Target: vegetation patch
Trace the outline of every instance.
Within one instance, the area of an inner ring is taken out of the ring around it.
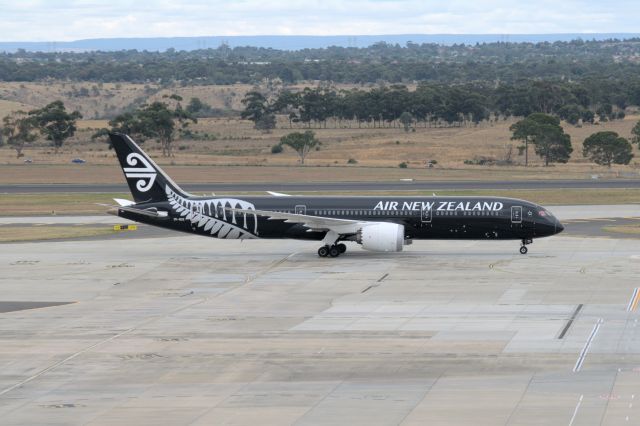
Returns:
[[[0,226],[0,243],[38,241],[56,239],[66,239],[107,235],[115,233],[111,227],[105,226],[11,226]]]
[[[604,231],[609,232],[626,234],[631,235],[636,235],[640,236],[640,224],[635,224],[633,225],[618,225],[606,226],[602,228]]]
[[[132,197],[129,193],[27,193],[23,194],[4,194],[0,206],[0,216],[49,215],[68,214],[104,214],[108,208],[97,204],[102,204],[115,205],[113,198],[121,198],[128,199]]]

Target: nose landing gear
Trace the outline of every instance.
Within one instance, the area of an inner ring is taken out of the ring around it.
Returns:
[[[528,248],[526,247],[527,245],[532,243],[532,239],[522,239],[521,245],[520,250],[519,248],[520,253],[524,255],[528,253]]]

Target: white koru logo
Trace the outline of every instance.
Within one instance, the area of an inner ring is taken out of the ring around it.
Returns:
[[[123,168],[126,178],[138,179],[136,183],[136,188],[141,192],[146,192],[152,187],[155,181],[157,174],[155,170],[152,166],[141,154],[135,153],[130,153],[126,159],[127,164],[134,167],[127,167]]]

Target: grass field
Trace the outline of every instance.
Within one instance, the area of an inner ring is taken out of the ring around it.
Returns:
[[[85,214],[104,214],[108,208],[97,204],[105,204],[114,205],[113,198],[131,199],[130,194],[108,193],[69,193],[35,194],[4,194],[0,206],[0,216],[10,216],[25,215],[30,216],[60,214],[74,215]],[[553,189],[551,190],[482,190],[448,191],[436,192],[440,196],[499,196],[523,199],[547,206],[558,205],[628,204],[633,203],[640,203],[640,189],[565,189],[561,190]],[[432,196],[432,192],[421,191],[397,191],[393,192],[379,192],[374,195]],[[331,192],[330,195],[363,195],[358,193],[346,192]],[[302,192],[298,195],[327,195],[327,193]],[[235,193],[235,195],[248,195],[256,193]],[[229,195],[224,193],[216,193],[220,196]]]
[[[465,165],[463,161],[480,156],[487,156],[499,159],[504,155],[504,145],[518,145],[510,140],[509,121],[477,128],[419,129],[413,134],[397,129],[316,129],[317,135],[322,142],[319,151],[310,152],[305,166],[300,166],[295,153],[287,148],[282,154],[271,154],[270,149],[289,129],[278,129],[268,135],[253,130],[249,122],[232,119],[216,119],[202,120],[198,125],[200,131],[218,135],[219,139],[212,141],[175,141],[175,158],[162,158],[158,145],[151,141],[144,144],[144,149],[179,182],[216,182],[376,180],[390,180],[408,178],[428,180],[477,179],[487,180],[506,179],[588,178],[596,174],[602,177],[640,176],[640,155],[628,166],[615,166],[610,169],[587,162],[581,155],[580,141],[590,133],[601,130],[613,130],[628,137],[636,119],[630,118],[626,120],[582,128],[566,127],[574,142],[574,155],[569,163],[544,167],[531,151],[532,165],[527,168],[520,165],[504,166],[485,166]],[[55,182],[60,183],[112,183],[123,182],[114,152],[109,150],[104,142],[90,142],[90,136],[93,131],[84,129],[55,156],[51,147],[39,146],[25,149],[25,156],[34,162],[26,165],[22,159],[16,159],[14,151],[6,147],[0,149],[0,182],[7,183]],[[87,161],[84,165],[71,164],[71,159],[79,157]],[[425,168],[425,162],[435,159],[438,163],[434,168]],[[84,122],[79,125],[101,126],[105,123]],[[397,167],[402,162],[409,164],[407,170]],[[514,156],[516,162],[524,161],[522,156]],[[349,159],[357,160],[357,164],[347,165]]]
[[[115,232],[110,226],[40,226],[36,227],[30,226],[0,226],[0,243],[36,241],[56,239],[64,239],[86,237],[99,236],[112,234]]]
[[[603,230],[609,232],[627,234],[636,235],[640,235],[640,225],[627,225],[611,226],[607,226],[603,227]]]
[[[55,193],[51,194],[45,193],[31,193],[29,194],[4,194],[0,196],[2,203],[0,203],[0,216],[35,215],[47,215],[70,214],[76,215],[83,214],[98,214],[106,212],[107,208],[96,203],[115,205],[113,198],[130,198],[130,194],[108,193],[101,194],[93,193]]]

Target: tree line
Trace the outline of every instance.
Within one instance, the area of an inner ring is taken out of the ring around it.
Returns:
[[[419,44],[409,42],[404,46],[384,42],[361,48],[334,47],[293,51],[251,47],[247,46],[231,48],[225,45],[213,49],[155,52],[131,50],[112,52],[32,52],[0,53],[0,81],[41,81],[49,79],[78,81],[133,82],[139,83],[184,81],[193,84],[216,84],[257,83],[265,79],[279,79],[286,83],[315,80],[357,84],[381,82],[402,83],[424,81],[452,84],[467,82],[515,82],[522,79],[541,79],[555,81],[592,79],[625,82],[630,78],[637,87],[640,66],[636,59],[640,54],[640,39],[623,40],[583,41],[544,43],[487,43],[471,45],[458,44],[450,46],[427,43]]]
[[[497,117],[525,117],[537,112],[553,115],[572,124],[592,123],[597,119],[604,121],[625,118],[624,109],[630,105],[640,105],[640,91],[629,96],[605,96],[601,98],[588,90],[584,84],[571,82],[553,83],[541,81],[524,81],[517,84],[505,84],[497,87],[486,84],[471,84],[451,86],[420,83],[415,90],[410,90],[404,85],[381,86],[370,90],[355,89],[349,90],[338,90],[330,86],[308,87],[296,92],[283,90],[271,97],[256,90],[247,93],[242,101],[244,108],[240,117],[253,121],[257,129],[267,130],[276,127],[275,114],[284,114],[289,118],[289,126],[327,127],[329,120],[334,127],[403,127],[408,131],[414,126],[446,126],[474,124]]]

